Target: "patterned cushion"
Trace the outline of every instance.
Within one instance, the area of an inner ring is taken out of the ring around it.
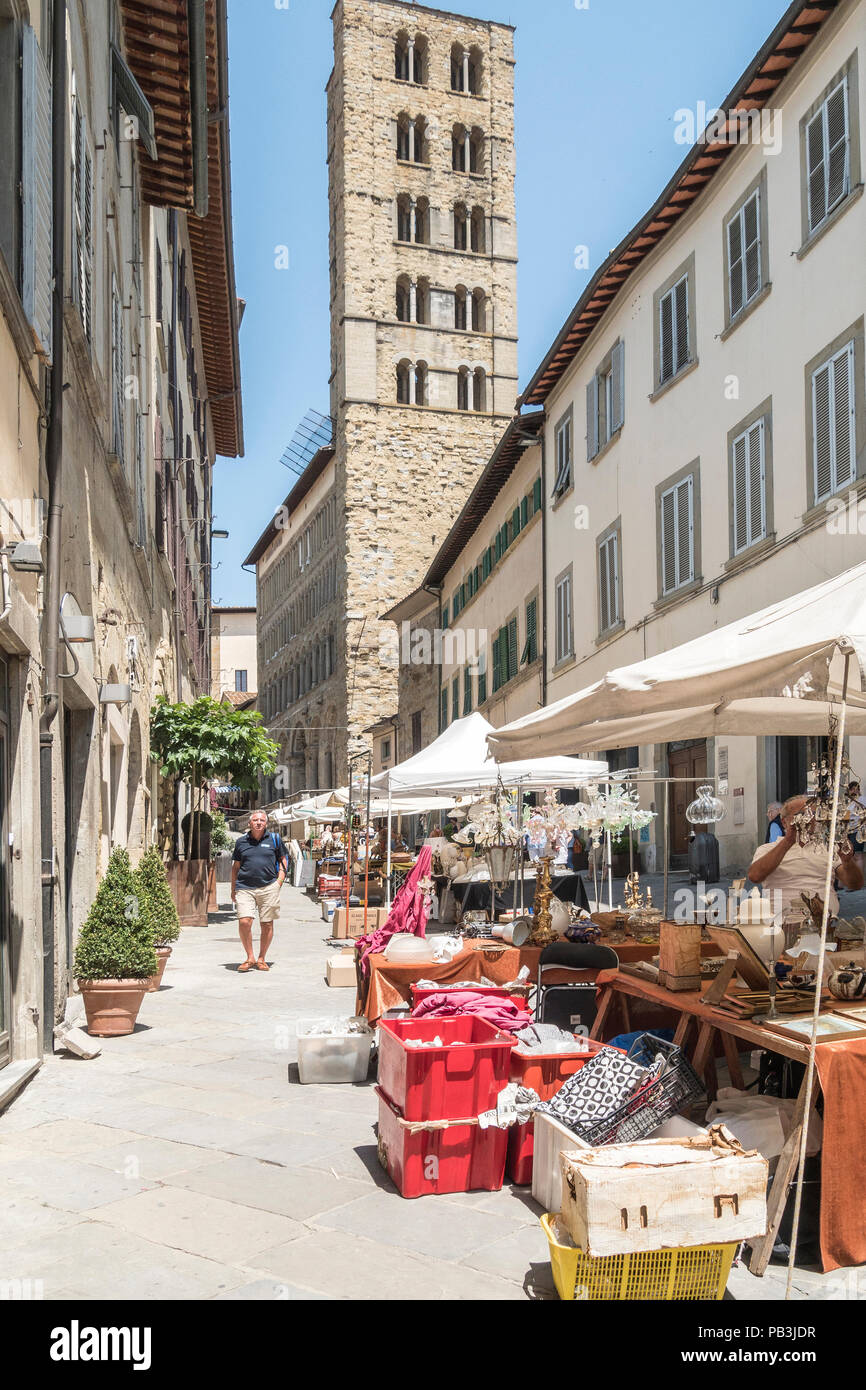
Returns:
[[[592,1125],[607,1118],[623,1105],[654,1076],[654,1071],[636,1063],[617,1050],[606,1048],[588,1062],[566,1082],[555,1096],[537,1108],[548,1113],[573,1130]]]

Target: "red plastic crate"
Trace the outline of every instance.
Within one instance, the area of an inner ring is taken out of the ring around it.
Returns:
[[[587,1051],[570,1055],[561,1053],[522,1055],[513,1050],[511,1058],[510,1080],[535,1091],[543,1101],[552,1098],[569,1078],[578,1071],[607,1044],[585,1038]],[[532,1180],[534,1145],[534,1121],[530,1120],[510,1128],[507,1162],[507,1175],[515,1185],[528,1186]]]
[[[584,1043],[587,1050],[573,1053],[542,1053],[522,1054],[515,1050],[511,1053],[510,1080],[535,1091],[543,1101],[553,1097],[567,1080],[608,1044],[585,1038],[578,1041]]]
[[[380,1088],[376,1087],[379,1103],[379,1156],[403,1198],[412,1199],[425,1195],[465,1192],[476,1190],[497,1191],[503,1186],[508,1145],[508,1131],[496,1128],[482,1129],[476,1125],[455,1125],[445,1129],[423,1131],[413,1134],[400,1123],[401,1114]]]
[[[515,1039],[477,1016],[461,1015],[451,1018],[431,1018],[400,1020],[381,1020],[379,1026],[379,1085],[384,1093],[407,1120],[415,1121],[474,1117],[494,1107],[497,1095],[508,1085],[510,1058]],[[441,1036],[443,1048],[408,1048],[405,1038],[432,1040]],[[448,1046],[454,1042],[469,1044],[457,1047]]]
[[[508,1130],[508,1145],[506,1170],[509,1180],[514,1184],[520,1186],[529,1186],[532,1181],[534,1149],[534,1119],[515,1125]]]

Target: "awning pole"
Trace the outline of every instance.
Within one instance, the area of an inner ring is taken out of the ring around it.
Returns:
[[[835,871],[835,839],[841,790],[841,779],[847,706],[847,694],[851,653],[846,652],[834,774],[834,782],[825,883],[820,944],[819,948],[809,1056],[805,1081],[805,1090],[794,1208],[785,1299],[790,1300],[792,1294],[798,1235],[802,1201],[802,1188],[807,1152],[808,1134],[814,1084],[818,1022],[822,1005],[823,976],[829,916],[829,906]]]
[[[669,837],[670,833],[669,816],[670,781],[666,780],[664,784],[664,816],[663,839],[663,919],[668,920],[669,902]]]

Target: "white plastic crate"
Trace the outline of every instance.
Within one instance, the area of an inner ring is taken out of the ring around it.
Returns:
[[[363,1031],[340,1035],[315,1034],[310,1031],[324,1020],[302,1020],[297,1024],[299,1077],[301,1084],[359,1084],[367,1081],[371,1049],[374,1037],[365,1020],[333,1020],[337,1023],[364,1023]]]

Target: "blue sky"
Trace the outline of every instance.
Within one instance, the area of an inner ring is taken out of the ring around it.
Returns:
[[[451,11],[515,24],[520,366],[521,384],[527,381],[597,266],[652,203],[688,151],[674,140],[676,110],[721,102],[785,11],[784,0],[615,0],[452,0]],[[324,89],[332,66],[331,0],[229,0],[229,44],[235,257],[238,292],[248,303],[241,333],[246,457],[218,461],[215,473],[215,526],[230,530],[230,541],[215,541],[214,603],[254,604],[255,582],[240,566],[291,486],[291,476],[278,460],[307,408],[329,411],[328,215]],[[575,247],[589,247],[589,270],[575,269]],[[276,247],[288,247],[289,269],[276,269]]]

